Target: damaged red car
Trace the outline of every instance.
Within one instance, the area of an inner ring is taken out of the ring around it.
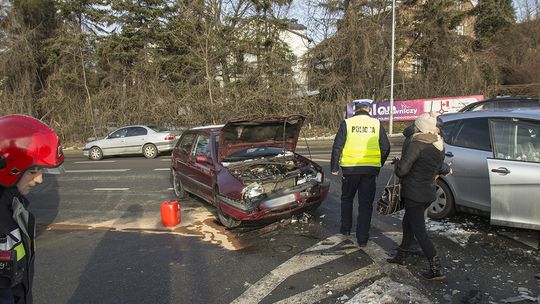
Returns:
[[[305,117],[300,114],[290,116],[275,116],[249,120],[235,120],[220,126],[197,127],[184,131],[172,152],[171,174],[174,191],[178,198],[184,198],[187,192],[195,195],[216,206],[219,221],[228,228],[238,227],[243,221],[252,221],[286,215],[305,210],[312,210],[319,207],[328,194],[329,182],[325,182],[323,170],[320,165],[294,152]]]

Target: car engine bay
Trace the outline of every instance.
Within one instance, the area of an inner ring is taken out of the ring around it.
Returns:
[[[311,163],[303,161],[293,154],[285,155],[281,155],[269,157],[229,164],[228,169],[230,173],[242,182],[245,186],[243,193],[244,199],[250,199],[258,196],[262,194],[292,187],[310,182],[322,182],[322,173],[315,167]]]

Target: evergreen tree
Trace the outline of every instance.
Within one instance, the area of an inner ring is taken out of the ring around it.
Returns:
[[[167,0],[140,0],[134,1],[110,0],[110,26],[116,26],[115,30],[101,41],[98,52],[100,71],[104,77],[101,83],[103,87],[112,91],[108,97],[112,103],[111,111],[119,113],[117,120],[120,125],[135,122],[144,122],[151,123],[160,117],[161,113],[153,110],[165,102],[154,98],[158,95],[155,90],[164,90],[162,86],[159,59],[163,49],[163,32],[170,17],[172,2]]]
[[[13,0],[3,8],[4,12],[1,23],[3,36],[1,43],[3,50],[0,54],[0,83],[3,94],[0,98],[7,98],[1,102],[5,109],[41,117],[47,113],[47,109],[42,109],[35,103],[45,88],[50,72],[46,67],[47,55],[45,48],[46,41],[52,36],[57,26],[55,4],[53,0]]]
[[[475,27],[474,27],[478,45],[481,49],[487,47],[491,38],[499,32],[506,29],[515,24],[516,20],[514,6],[513,8],[512,0],[479,0],[477,5],[471,12],[476,18]]]
[[[45,93],[39,101],[42,106],[53,110],[49,115],[50,119],[60,122],[58,129],[70,129],[77,126],[86,137],[103,135],[97,129],[99,115],[94,114],[100,107],[94,103],[94,95],[96,91],[97,73],[95,68],[96,60],[96,45],[100,36],[106,34],[105,24],[109,17],[108,11],[104,6],[105,2],[101,0],[56,0],[58,26],[52,37],[48,39],[44,50],[48,53],[47,66],[51,73],[50,80]]]

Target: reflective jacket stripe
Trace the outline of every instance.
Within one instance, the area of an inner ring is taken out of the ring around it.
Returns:
[[[25,251],[23,243],[22,242],[18,244],[14,249],[16,251],[17,255],[17,261],[20,261],[26,255],[26,251]]]
[[[0,250],[10,250],[14,248],[18,244],[22,242],[21,234],[19,229],[17,228],[10,232],[6,235],[6,242],[4,243],[0,243]]]
[[[363,166],[368,166],[381,167],[381,156],[379,142],[379,138],[380,124],[379,120],[370,117],[366,115],[357,115],[345,120],[347,128],[347,134],[346,141],[344,145],[340,161],[340,166],[344,167]]]
[[[26,255],[26,251],[23,244],[20,231],[18,228],[17,228],[5,235],[5,242],[1,243],[0,244],[0,250],[8,251],[9,250],[15,250],[17,254],[17,259],[18,261],[22,259]]]
[[[31,227],[28,227],[30,214],[16,196],[14,197],[12,203],[13,216],[12,217],[19,227],[21,233],[23,245],[24,243],[26,251],[27,256],[28,254],[28,259],[31,260],[35,251],[35,243],[31,238],[28,229],[33,229],[33,235],[35,235],[35,226]]]

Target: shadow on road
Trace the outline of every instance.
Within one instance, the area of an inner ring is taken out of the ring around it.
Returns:
[[[30,193],[27,196],[30,202],[29,210],[35,215],[37,224],[36,237],[39,237],[48,226],[54,222],[58,214],[58,210],[60,202],[59,191],[59,187],[57,175],[51,174],[45,174],[43,183],[34,187]],[[35,211],[39,209],[39,213]]]
[[[111,230],[105,233],[95,248],[80,277],[78,286],[68,303],[171,303],[171,284],[169,258],[161,258],[163,248],[154,245],[155,235]],[[123,215],[115,224],[125,224],[130,221],[134,221],[143,216],[143,208],[136,204],[130,206]]]

